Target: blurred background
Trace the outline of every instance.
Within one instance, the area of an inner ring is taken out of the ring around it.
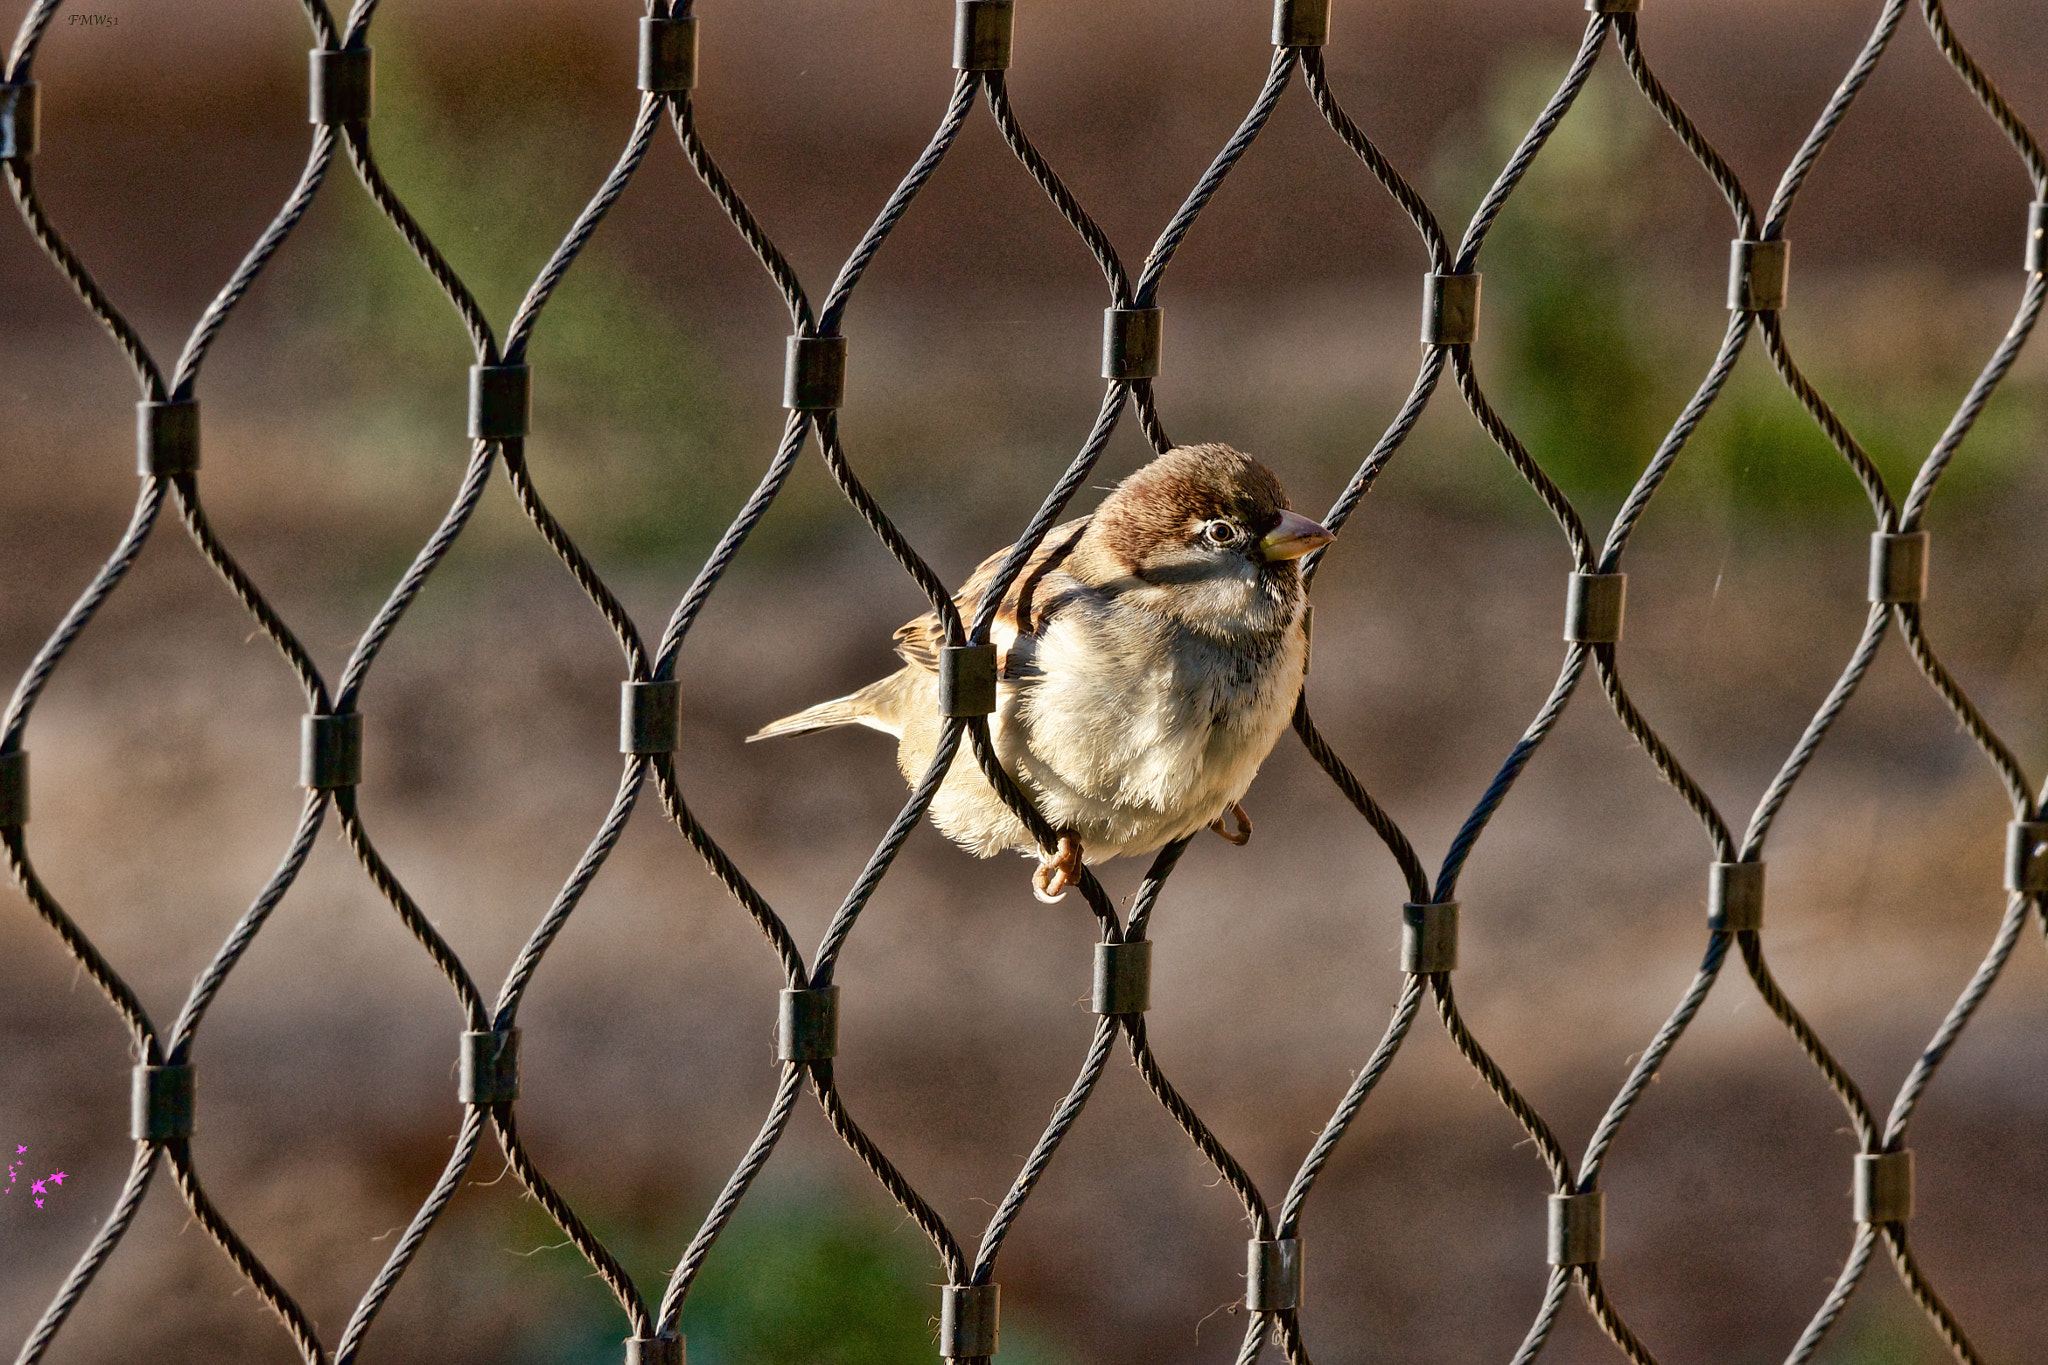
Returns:
[[[168,518],[35,713],[33,854],[46,881],[164,1021],[283,851],[294,819],[299,695],[288,671]],[[457,486],[468,346],[452,313],[341,164],[205,367],[206,497],[222,534],[331,676]],[[450,1151],[458,1010],[330,827],[199,1034],[199,1170],[234,1223],[333,1338]],[[499,483],[370,676],[363,809],[372,837],[489,991],[596,829],[615,784],[616,647]],[[543,1170],[655,1294],[771,1098],[775,957],[649,798],[528,995],[521,1125]],[[666,132],[538,329],[531,461],[541,490],[643,623],[656,630],[773,452],[786,314]],[[845,436],[850,459],[917,545],[955,582],[1024,524],[1097,408],[1101,275],[979,111],[854,298]],[[1445,385],[1319,577],[1313,710],[1432,867],[1555,678],[1566,550],[1553,522]],[[1718,343],[1730,216],[1609,53],[1488,244],[1479,371],[1495,404],[1601,529]],[[1625,677],[1640,705],[1738,827],[1848,657],[1862,623],[1868,504],[1753,344],[1631,545]],[[1465,874],[1461,1001],[1475,1030],[1575,1153],[1697,966],[1709,842],[1588,683],[1481,843]],[[1396,995],[1400,881],[1379,843],[1289,737],[1251,791],[1252,845],[1196,842],[1160,905],[1152,1040],[1168,1073],[1275,1198],[1382,1030]],[[1232,441],[1278,468],[1300,508],[1328,506],[1414,379],[1420,243],[1296,87],[1168,273],[1162,416],[1176,439]],[[2011,152],[1911,16],[1793,213],[1791,347],[1901,491],[2011,318],[2029,189]],[[164,358],[287,195],[305,155],[303,17],[286,2],[92,0],[112,24],[53,27],[37,62],[46,124],[35,172],[50,214]],[[1881,1112],[1994,933],[2005,803],[1988,767],[1893,639],[1785,811],[1771,841],[1771,963]],[[1086,1053],[1089,915],[1032,901],[1022,861],[974,862],[927,828],[914,835],[845,954],[842,1086],[854,1113],[971,1243]],[[1850,1246],[1850,1138],[1841,1108],[1738,970],[1726,975],[1623,1134],[1610,1166],[1608,1286],[1664,1362],[1779,1360],[1824,1296]],[[742,747],[759,724],[891,668],[887,633],[923,603],[808,456],[683,651],[685,793],[809,949],[904,797],[887,740],[863,731]],[[1545,1173],[1520,1131],[1425,1015],[1308,1203],[1308,1346],[1325,1362],[1505,1360],[1541,1298]],[[634,4],[448,0],[379,11],[374,146],[392,182],[501,327],[630,129]],[[1003,1360],[1040,1365],[1230,1361],[1241,1333],[1242,1216],[1119,1053],[1003,1253]],[[936,0],[705,0],[699,121],[713,150],[817,296],[937,122],[948,92],[951,7]],[[1270,9],[1251,0],[1027,0],[1009,83],[1022,121],[1134,267],[1261,85]],[[808,1100],[691,1296],[684,1324],[697,1365],[928,1360],[941,1268]],[[24,229],[0,225],[0,678],[16,678],[118,536],[132,501],[132,380]],[[1916,1121],[1920,1260],[1990,1359],[2048,1355],[2048,964],[2031,930]],[[110,1205],[126,1168],[126,1041],[106,1003],[13,890],[0,899],[0,1138],[69,1178],[41,1210],[0,1195],[0,1341],[24,1337]],[[1576,0],[1337,4],[1328,59],[1334,90],[1456,232],[1567,64],[1585,17]],[[2037,776],[2048,757],[2048,351],[2036,344],[1991,405],[1933,505],[1933,644]],[[623,1318],[489,1147],[369,1339],[380,1361],[614,1361]],[[1761,202],[1863,39],[1873,3],[1656,0],[1642,19],[1649,60]],[[161,1182],[47,1359],[291,1361],[288,1339]],[[2021,0],[1965,0],[1954,20],[2025,119],[2048,127],[2048,10]],[[1917,1365],[1947,1356],[1881,1261],[1820,1355],[1833,1365]],[[1616,1358],[1574,1302],[1546,1360]],[[1109,484],[1147,457],[1127,418],[1095,482]]]

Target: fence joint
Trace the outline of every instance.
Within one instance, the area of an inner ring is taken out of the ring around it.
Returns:
[[[32,81],[0,83],[0,161],[26,161],[34,157],[39,148],[39,84]]]
[[[1459,902],[1454,900],[1423,903],[1404,903],[1402,914],[1401,970],[1406,973],[1420,975],[1454,971],[1458,965]]]
[[[312,790],[328,790],[358,786],[361,778],[363,720],[359,711],[340,714],[313,713],[302,716],[300,785]]]
[[[0,829],[19,828],[27,824],[29,815],[28,753],[20,749],[0,750]]]
[[[1715,862],[1710,868],[1708,921],[1710,930],[1720,932],[1759,931],[1763,923],[1765,876],[1766,864],[1760,861]]]
[[[1421,341],[1426,346],[1470,345],[1475,341],[1480,309],[1482,275],[1478,272],[1431,273],[1425,275]]]
[[[338,49],[315,48],[309,51],[309,123],[328,126],[365,122],[372,116],[374,101],[374,69],[372,51],[366,46]]]
[[[1873,603],[1918,603],[1926,598],[1930,537],[1926,530],[1896,534],[1879,532],[1872,535],[1867,599]]]
[[[775,1057],[778,1062],[811,1062],[832,1060],[838,1053],[839,987],[832,985],[814,989],[784,989],[780,992]]]
[[[1753,312],[1780,311],[1787,301],[1790,240],[1778,238],[1765,240],[1734,239],[1731,243],[1731,250],[1727,305],[1731,311]]]
[[[1095,944],[1090,1009],[1096,1015],[1115,1016],[1142,1013],[1149,1010],[1152,943],[1149,939],[1116,943]]]
[[[672,753],[680,746],[680,685],[675,679],[638,681],[628,679],[621,683],[620,752],[634,755]]]
[[[195,1087],[194,1068],[190,1065],[144,1065],[132,1068],[130,1137],[137,1142],[154,1142],[189,1138],[194,1133]]]
[[[1273,18],[1272,44],[1282,48],[1319,47],[1327,45],[1329,28],[1329,0],[1275,0]]]
[[[1553,1266],[1594,1265],[1604,1258],[1604,1191],[1595,1190],[1573,1194],[1551,1194],[1548,1201],[1547,1263]]]
[[[1105,309],[1104,320],[1102,377],[1107,380],[1122,381],[1156,377],[1160,372],[1162,350],[1163,310],[1159,308],[1113,308]]]
[[[1854,1171],[1854,1220],[1859,1223],[1885,1224],[1905,1222],[1912,1217],[1914,1198],[1914,1162],[1911,1148],[1896,1151],[1856,1155]]]
[[[1298,1308],[1302,1302],[1302,1243],[1298,1237],[1267,1240],[1253,1239],[1247,1242],[1246,1308],[1250,1311],[1264,1312]]]
[[[1000,72],[1010,67],[1012,50],[1013,0],[956,0],[952,66],[960,72]]]
[[[484,1106],[511,1102],[519,1097],[518,1051],[520,1031],[516,1026],[500,1030],[463,1032],[459,1064],[459,1099],[464,1105]]]
[[[697,85],[699,52],[698,21],[695,17],[660,17],[644,16],[639,19],[636,88],[643,92],[661,94],[681,94],[693,90]]]
[[[2016,821],[2009,823],[2005,872],[2005,890],[2033,894],[2048,893],[2048,821]]]
[[[200,467],[200,428],[198,400],[160,402],[145,400],[137,404],[138,473],[143,478],[161,478],[195,473]]]
[[[992,1356],[997,1352],[1000,1295],[999,1284],[988,1283],[971,1285],[945,1285],[942,1291],[939,1347],[941,1356],[948,1360],[963,1360]]]

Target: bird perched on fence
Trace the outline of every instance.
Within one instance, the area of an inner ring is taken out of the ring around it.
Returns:
[[[1149,852],[1207,827],[1241,845],[1251,834],[1240,800],[1292,714],[1306,668],[1305,594],[1296,560],[1334,538],[1321,524],[1290,511],[1282,484],[1265,465],[1223,444],[1171,449],[1125,479],[1091,514],[1052,529],[1014,581],[993,623],[999,686],[990,732],[1001,763],[1060,836],[1057,853],[1045,854],[965,750],[956,758],[930,809],[937,828],[978,857],[1012,849],[1040,856],[1033,889],[1041,900],[1058,900],[1086,863]],[[913,620],[894,634],[903,669],[862,689],[775,721],[749,741],[859,723],[898,737],[898,767],[913,785],[924,777],[941,735],[938,667],[944,627],[935,612]],[[984,560],[954,600],[970,621],[1008,550]]]

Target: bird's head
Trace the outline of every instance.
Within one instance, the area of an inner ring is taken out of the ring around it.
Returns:
[[[1203,633],[1225,637],[1283,629],[1300,613],[1302,593],[1297,560],[1334,537],[1318,523],[1289,510],[1286,492],[1273,472],[1253,458],[1220,443],[1171,449],[1125,479],[1096,510],[1069,569],[1099,584],[1109,585]]]

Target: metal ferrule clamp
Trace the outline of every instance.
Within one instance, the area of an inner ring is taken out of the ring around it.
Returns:
[[[1914,1173],[1913,1155],[1910,1148],[1876,1154],[1859,1154],[1854,1160],[1854,1217],[1856,1222],[1877,1224],[1898,1223],[1909,1220],[1913,1213]]]
[[[146,479],[194,474],[200,468],[200,429],[198,400],[189,399],[169,402],[141,401],[137,406],[138,474]]]
[[[339,714],[309,714],[302,717],[300,784],[312,790],[329,790],[356,786],[360,783],[362,754],[362,718],[359,712]]]
[[[1163,310],[1159,308],[1116,308],[1105,309],[1104,320],[1102,377],[1109,380],[1122,381],[1156,377],[1160,372],[1163,328]]]
[[[1275,0],[1272,36],[1272,45],[1283,48],[1320,47],[1327,44],[1329,29],[1329,0]]]
[[[800,411],[837,409],[843,402],[846,354],[846,339],[842,336],[817,336],[793,335],[787,338],[783,401],[784,408]]]
[[[530,367],[523,364],[475,365],[470,368],[468,435],[471,439],[500,440],[523,438],[529,431],[531,400]]]
[[[810,1062],[831,1060],[837,1055],[839,987],[833,985],[815,989],[785,989],[780,991],[775,1056],[779,1062]]]
[[[1479,315],[1482,276],[1479,272],[1425,274],[1421,340],[1425,346],[1471,345],[1475,340]]]
[[[1641,0],[1585,0],[1585,8],[1588,12],[1604,14],[1631,14],[1639,12],[1641,7]]]
[[[2048,893],[2048,821],[2012,822],[2008,825],[2007,855],[2004,879],[2006,890],[2032,894]]]
[[[643,16],[639,21],[639,38],[636,77],[636,88],[643,92],[662,94],[684,93],[696,88],[698,72],[698,20],[694,17],[661,17]]]
[[[1923,601],[1926,597],[1929,548],[1929,535],[1925,530],[1905,533],[1873,533],[1867,595],[1871,603],[1902,603]]]
[[[998,1339],[1000,1292],[997,1283],[974,1285],[945,1285],[942,1290],[939,1345],[941,1356],[948,1360],[983,1358],[996,1355]]]
[[[26,826],[29,816],[28,756],[25,750],[11,749],[0,751],[0,829]]]
[[[686,1343],[681,1336],[628,1337],[625,1342],[625,1365],[687,1365]]]
[[[372,116],[374,101],[374,69],[372,51],[367,46],[337,49],[312,49],[309,53],[309,122],[315,125],[329,126],[365,122]]]
[[[1302,1301],[1302,1243],[1298,1237],[1268,1240],[1250,1240],[1247,1245],[1247,1269],[1246,1308],[1251,1311],[1276,1311],[1298,1308]]]
[[[952,65],[959,71],[993,72],[1006,70],[1011,62],[1013,19],[1013,0],[957,0],[956,6]]]
[[[642,681],[627,680],[621,683],[620,750],[627,754],[673,753],[680,745],[680,686],[675,679]]]
[[[39,148],[39,85],[32,81],[0,84],[0,161],[11,160],[25,161],[33,157]]]
[[[2025,252],[2025,270],[2031,274],[2048,272],[2048,201],[2036,201],[2030,204],[2028,231]]]
[[[1604,1192],[1596,1190],[1577,1194],[1550,1194],[1548,1204],[1547,1263],[1554,1266],[1588,1265],[1598,1263],[1604,1256]]]
[[[519,1097],[518,1057],[520,1032],[515,1026],[500,1030],[462,1033],[458,1072],[459,1100],[466,1105],[490,1105],[509,1102]]]
[[[1731,251],[1727,306],[1732,311],[1757,312],[1782,310],[1787,298],[1789,262],[1789,241],[1781,238],[1765,240],[1736,239],[1731,244]]]
[[[1401,971],[1412,974],[1432,974],[1454,970],[1458,964],[1459,903],[1455,901],[1426,903],[1406,903],[1403,907],[1403,927],[1401,951]]]
[[[1563,638],[1568,642],[1594,644],[1616,644],[1622,639],[1627,577],[1625,573],[1594,574],[1574,572],[1569,576],[1566,620]]]
[[[137,1065],[132,1072],[131,1099],[131,1138],[139,1143],[189,1138],[194,1130],[195,1092],[194,1068],[189,1065]]]
[[[992,644],[942,647],[939,652],[939,713],[948,717],[987,716],[996,710],[997,692],[996,650]]]
[[[1096,943],[1094,950],[1094,964],[1090,1008],[1094,1014],[1109,1016],[1137,1014],[1149,1010],[1150,978],[1152,943],[1148,939],[1117,943]]]
[[[1763,924],[1765,864],[1759,861],[1739,862],[1716,862],[1710,868],[1708,921],[1710,930],[1727,932],[1759,931]]]

